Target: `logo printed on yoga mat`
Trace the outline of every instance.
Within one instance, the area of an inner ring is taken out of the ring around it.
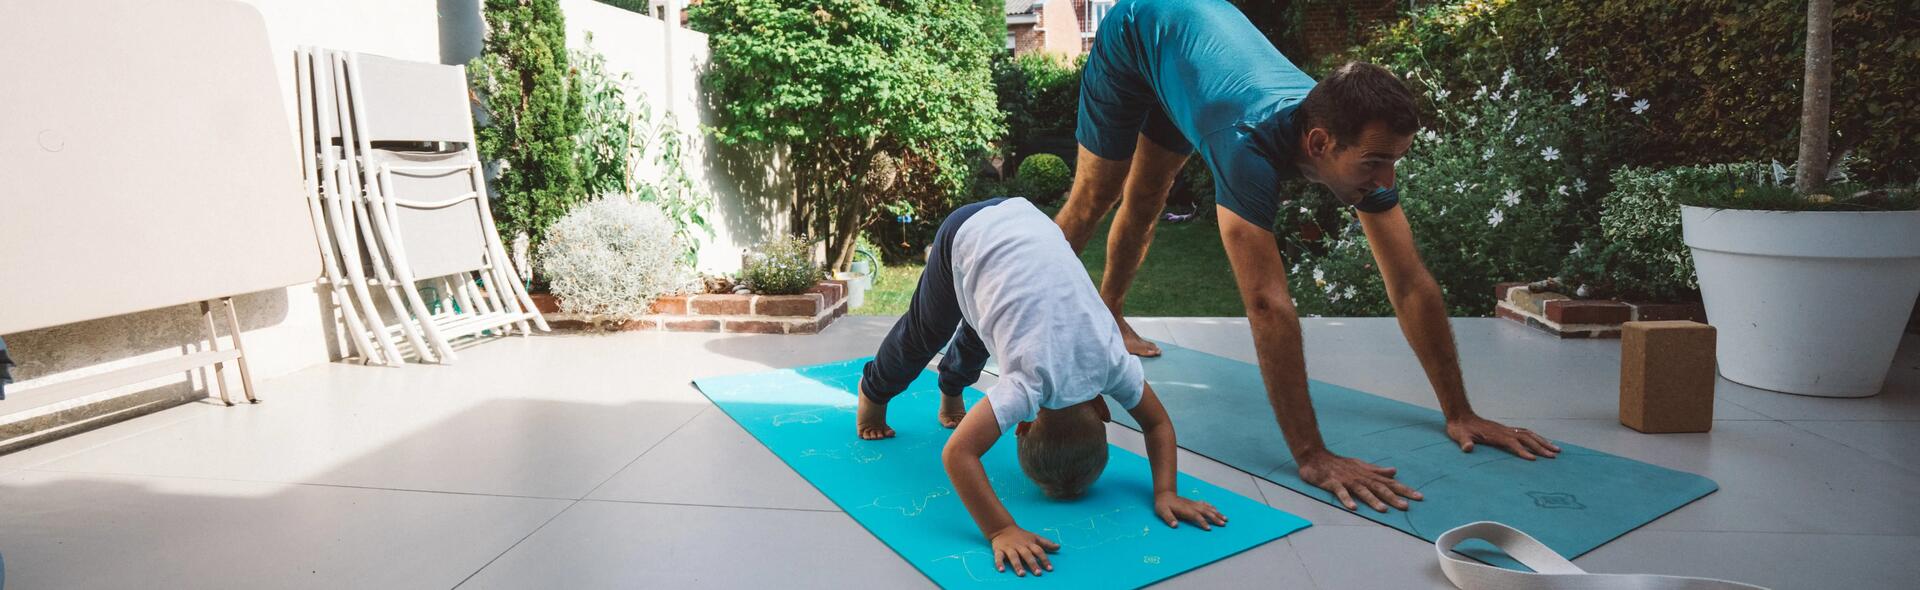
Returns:
[[[1526,494],[1533,499],[1536,506],[1547,509],[1562,509],[1583,510],[1587,507],[1580,503],[1575,495],[1567,493],[1553,492],[1531,491]]]

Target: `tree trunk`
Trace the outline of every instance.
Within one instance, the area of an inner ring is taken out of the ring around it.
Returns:
[[[1802,196],[1812,195],[1824,189],[1828,170],[1828,148],[1830,128],[1832,61],[1832,0],[1809,0],[1802,119],[1795,191]]]
[[[837,222],[828,253],[830,269],[836,271],[844,271],[848,269],[852,260],[859,232],[862,225],[861,221],[864,217],[863,199],[855,199],[847,206]]]

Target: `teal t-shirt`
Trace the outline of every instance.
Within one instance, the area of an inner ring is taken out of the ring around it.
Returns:
[[[1100,92],[1108,85],[1146,84],[1167,118],[1207,164],[1214,177],[1217,203],[1255,225],[1271,229],[1283,198],[1279,193],[1280,182],[1300,176],[1293,162],[1298,147],[1292,114],[1317,82],[1280,53],[1238,8],[1224,0],[1123,0],[1101,22],[1095,53],[1082,77],[1087,92]],[[1392,206],[1379,200],[1395,195],[1381,194],[1362,202],[1362,208],[1383,210]]]

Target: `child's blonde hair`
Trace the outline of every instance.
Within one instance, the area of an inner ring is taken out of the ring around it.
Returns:
[[[1042,409],[1025,434],[1018,437],[1018,458],[1023,470],[1049,498],[1070,499],[1083,495],[1101,474],[1109,459],[1104,421],[1093,404],[1105,404],[1104,399],[1096,399],[1058,410]]]

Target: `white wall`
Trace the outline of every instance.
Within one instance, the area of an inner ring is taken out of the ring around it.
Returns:
[[[205,327],[196,305],[186,305],[26,332],[4,335],[20,381],[7,387],[8,399],[0,402],[0,417],[33,403],[33,388],[192,352],[204,345]],[[241,0],[261,10],[280,72],[280,83],[291,137],[297,138],[291,52],[299,45],[317,45],[438,63],[440,44],[437,10],[433,0]],[[263,399],[275,395],[267,380],[328,361],[337,355],[329,306],[323,304],[317,283],[236,296],[251,371]],[[198,375],[182,374],[122,388],[107,393],[140,393],[150,399],[191,399],[209,391]],[[240,398],[238,371],[227,371],[227,380],[236,399]],[[0,448],[19,431],[0,428]],[[297,158],[296,145],[287,145],[287,158]]]
[[[723,148],[708,139],[699,127],[711,120],[699,87],[700,73],[708,64],[709,48],[707,35],[680,27],[668,27],[664,21],[589,0],[563,0],[569,49],[587,48],[590,34],[592,48],[605,56],[610,71],[630,74],[632,102],[647,101],[655,114],[671,110],[684,133],[696,139],[688,161],[697,163],[689,172],[697,186],[713,195],[716,206],[706,215],[715,235],[698,246],[698,268],[710,272],[731,272],[739,269],[741,250],[757,244],[787,228],[783,195],[787,186],[780,178],[777,159],[761,153]]]
[[[582,47],[586,31],[594,31],[594,44],[614,68],[628,72],[658,111],[672,105],[685,132],[696,139],[691,176],[718,201],[708,216],[716,236],[700,246],[700,268],[711,271],[737,270],[740,250],[786,228],[786,220],[775,213],[787,187],[775,172],[778,160],[766,155],[718,149],[698,129],[708,119],[698,99],[698,69],[707,62],[707,41],[704,34],[678,29],[671,63],[666,59],[666,28],[661,21],[585,0],[561,0],[568,17],[569,44]],[[480,30],[476,2],[464,0],[240,0],[261,10],[280,72],[280,83],[291,137],[298,137],[291,57],[294,48],[306,45],[365,52],[425,62],[464,61]],[[186,305],[5,336],[20,381],[8,387],[8,400],[0,402],[0,418],[29,404],[34,388],[193,352],[204,346],[205,326],[196,305]],[[236,296],[253,377],[264,399],[275,395],[270,379],[342,357],[343,346],[335,311],[318,283]],[[200,373],[168,377],[108,392],[141,394],[122,418],[210,393]],[[0,425],[0,453],[5,451],[20,431]],[[237,400],[239,381],[237,371],[227,371],[227,380]],[[296,146],[288,145],[287,158],[297,158]]]

